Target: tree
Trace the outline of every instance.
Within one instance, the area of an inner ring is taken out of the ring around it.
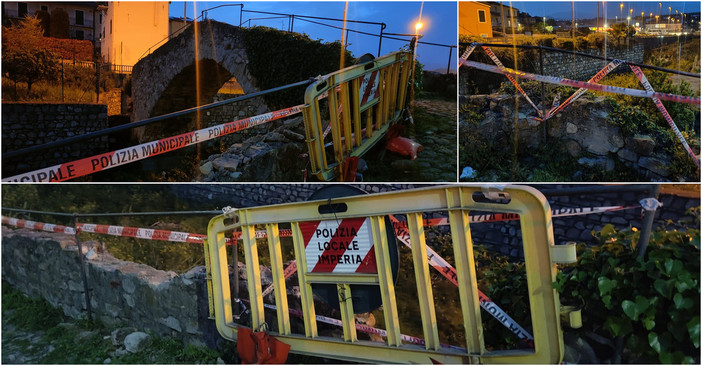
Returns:
[[[3,48],[2,59],[2,67],[4,75],[14,82],[26,82],[28,86],[28,93],[31,92],[32,83],[42,80],[50,80],[54,78],[58,71],[57,61],[55,56],[49,51],[41,48],[41,44],[43,32],[40,20],[36,17],[27,17],[14,26],[2,28],[2,44]]]
[[[635,27],[631,26],[627,26],[627,24],[623,22],[612,25],[609,31],[610,36],[616,39],[619,46],[621,39],[633,36],[635,32]]]

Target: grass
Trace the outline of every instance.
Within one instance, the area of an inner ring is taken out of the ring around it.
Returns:
[[[231,359],[231,355],[224,355],[208,348],[184,345],[182,341],[169,337],[152,336],[152,340],[141,352],[115,356],[113,352],[119,348],[113,345],[109,337],[113,329],[106,328],[103,324],[97,321],[77,320],[65,317],[59,309],[54,308],[45,300],[38,298],[29,298],[3,280],[2,287],[2,343],[3,363],[7,363],[5,356],[12,352],[19,352],[32,358],[30,363],[51,364],[101,364],[110,357],[110,363],[117,364],[215,364],[219,358]],[[33,341],[18,333],[34,333]],[[14,326],[15,331],[8,332],[10,325]]]

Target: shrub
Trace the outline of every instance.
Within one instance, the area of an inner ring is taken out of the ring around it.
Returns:
[[[578,245],[578,260],[576,264],[566,266],[553,285],[560,292],[562,302],[582,305],[584,327],[577,332],[590,332],[612,340],[614,344],[620,344],[622,349],[615,349],[615,357],[621,357],[622,363],[699,363],[700,323],[699,313],[700,305],[700,231],[696,229],[666,231],[658,230],[653,233],[644,257],[637,256],[637,244],[640,234],[636,228],[619,231],[607,224],[600,232],[592,232],[600,244],[590,247]]]

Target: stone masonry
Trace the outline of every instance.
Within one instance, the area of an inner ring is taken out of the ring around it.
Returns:
[[[19,149],[51,142],[108,128],[106,105],[88,104],[11,103],[3,102],[2,107],[2,153],[14,151]],[[108,147],[108,137],[102,137],[20,157],[16,159],[3,159],[3,177],[66,162],[80,158],[107,151]]]

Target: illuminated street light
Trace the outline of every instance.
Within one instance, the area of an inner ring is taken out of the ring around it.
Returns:
[[[622,12],[624,4],[622,2],[620,5],[620,18],[623,19]]]
[[[423,23],[419,22],[418,21],[415,25],[415,31],[417,31],[417,32],[423,27]]]

